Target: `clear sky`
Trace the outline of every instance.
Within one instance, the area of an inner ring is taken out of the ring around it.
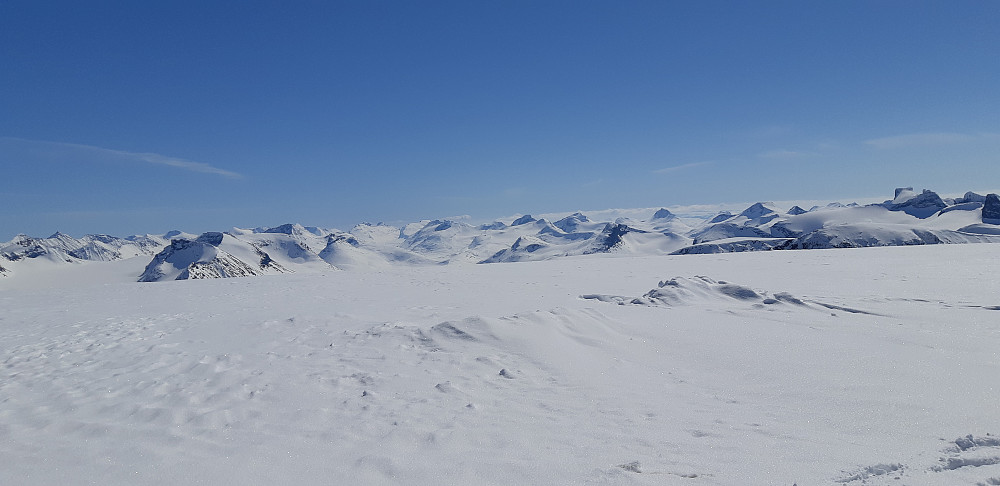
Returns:
[[[522,1],[100,1],[3,0],[0,11],[0,241],[22,232],[41,237],[55,232],[127,234],[220,230],[295,222],[346,229],[361,221],[395,222],[468,215],[479,221],[512,214],[765,200],[891,198],[893,187],[906,185],[949,193],[1000,188],[1000,1],[966,1]]]

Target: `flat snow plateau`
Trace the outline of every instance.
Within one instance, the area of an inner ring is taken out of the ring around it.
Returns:
[[[519,484],[846,485],[1000,484],[1000,247],[988,244],[643,257],[588,256],[529,263],[392,267],[379,271],[335,271],[254,278],[132,283],[146,262],[120,261],[98,284],[85,264],[23,280],[8,279],[0,292],[0,484]]]

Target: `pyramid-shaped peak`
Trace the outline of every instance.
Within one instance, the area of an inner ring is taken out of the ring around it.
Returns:
[[[46,239],[52,239],[59,240],[65,242],[76,241],[76,239],[71,236],[61,232],[57,231]]]
[[[773,203],[767,203],[757,202],[739,214],[750,219],[755,219],[767,215],[775,213],[776,211],[773,207]]]
[[[559,220],[560,221],[567,221],[586,222],[590,222],[589,218],[581,212],[576,212]]]
[[[676,215],[664,208],[661,208],[654,213],[653,218],[654,219],[662,220],[666,220],[676,218]]]
[[[795,205],[789,209],[787,213],[791,215],[798,215],[803,214],[807,212],[806,210],[797,205]]]

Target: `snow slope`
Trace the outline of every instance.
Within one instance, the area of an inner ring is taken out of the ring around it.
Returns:
[[[914,485],[997,484],[1000,480],[1000,359],[1000,265],[994,245],[937,245],[933,246],[627,257],[599,254],[503,265],[390,266],[380,270],[283,274],[267,278],[172,281],[152,285],[126,282],[80,285],[75,275],[92,263],[59,267],[35,288],[18,287],[16,279],[0,280],[0,484],[447,484]]]

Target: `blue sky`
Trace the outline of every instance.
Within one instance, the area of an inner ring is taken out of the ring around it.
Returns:
[[[1000,188],[1000,2],[846,1],[842,2],[380,1],[324,2],[182,1],[163,2],[7,0],[0,9],[0,241],[22,232],[42,237],[54,232],[128,234],[219,230],[294,222],[346,229],[361,221],[398,222],[463,215],[482,220],[520,213],[774,200],[891,197],[893,187],[905,185],[951,193]]]

